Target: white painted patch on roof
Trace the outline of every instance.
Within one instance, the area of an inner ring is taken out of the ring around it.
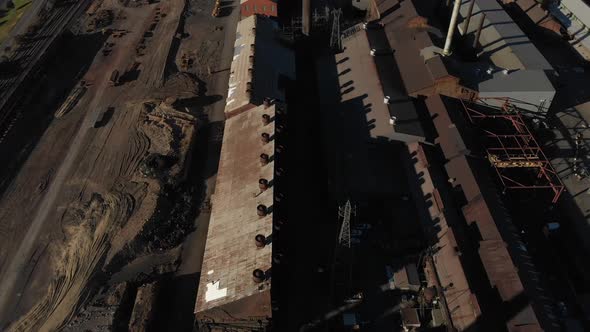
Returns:
[[[207,290],[206,289],[205,299],[207,302],[219,299],[224,297],[227,296],[227,288],[224,288],[220,289],[219,286],[219,280],[215,282],[211,282],[206,284]]]

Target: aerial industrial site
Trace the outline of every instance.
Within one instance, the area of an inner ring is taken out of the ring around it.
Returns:
[[[229,332],[382,331],[590,332],[590,0],[0,0],[0,331],[136,332],[145,331]]]

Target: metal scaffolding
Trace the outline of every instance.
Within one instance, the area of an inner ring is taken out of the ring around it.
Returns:
[[[505,190],[510,189],[549,189],[554,193],[552,202],[556,203],[565,188],[559,177],[527,126],[523,118],[515,107],[506,99],[500,110],[494,110],[486,107],[482,108],[475,104],[460,100],[471,123],[476,124],[484,133],[484,144],[489,162],[494,168]]]

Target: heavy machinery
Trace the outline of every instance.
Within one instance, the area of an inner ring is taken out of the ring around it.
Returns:
[[[212,13],[213,18],[214,17],[218,17],[220,14],[221,1],[220,0],[216,0]]]

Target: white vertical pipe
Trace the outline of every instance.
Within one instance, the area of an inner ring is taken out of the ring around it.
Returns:
[[[456,29],[458,16],[461,3],[461,0],[455,0],[454,6],[449,26],[443,53],[444,56],[447,56],[451,54],[451,46],[454,33],[455,29]]]

